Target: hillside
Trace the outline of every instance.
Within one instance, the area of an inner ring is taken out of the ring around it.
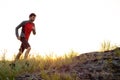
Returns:
[[[78,56],[74,56],[73,53],[71,55],[67,56],[64,58],[58,58],[54,60],[49,57],[46,59],[45,60],[41,58],[42,59],[39,59],[40,57],[33,59],[29,60],[28,62],[22,61],[17,62],[14,66],[12,65],[7,65],[5,62],[4,66],[5,65],[9,66],[9,71],[10,72],[6,71],[7,75],[5,77],[4,75],[5,72],[3,71],[4,73],[0,72],[0,80],[6,80],[7,77],[7,80],[42,80],[120,80],[120,48],[116,48],[116,49],[108,51],[100,52],[94,52],[84,53]],[[0,67],[1,70],[3,68],[1,67]],[[12,73],[11,74],[11,75],[8,74]],[[3,75],[4,77],[2,77]]]

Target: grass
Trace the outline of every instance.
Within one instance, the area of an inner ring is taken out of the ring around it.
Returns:
[[[104,41],[101,45],[100,51],[102,52],[112,50],[118,47],[116,46],[118,45],[114,45],[109,42],[111,41]]]
[[[70,70],[66,70],[70,68],[68,67],[72,65],[70,64],[77,63],[77,60],[76,59],[72,59],[77,56],[78,56],[78,53],[77,53],[73,51],[69,52],[71,53],[65,54],[65,55],[60,57],[56,57],[52,54],[45,57],[39,56],[41,55],[34,56],[33,55],[30,59],[26,60],[21,59],[14,64],[16,65],[11,66],[12,61],[5,60],[5,55],[6,57],[5,52],[1,58],[3,59],[0,62],[0,80],[15,80],[15,76],[16,77],[22,74],[30,73],[33,74],[31,73],[36,73],[36,72],[40,74],[41,78],[43,78],[45,80],[77,80],[77,77],[75,73],[73,73],[67,72]],[[109,50],[111,50],[116,48],[116,46],[110,44],[110,42],[103,42],[101,46],[101,47],[100,51],[103,52]],[[85,61],[84,60],[88,57],[84,57],[80,58],[79,62]],[[120,55],[120,52],[118,51],[116,51],[116,55]]]
[[[70,65],[72,63],[73,63],[74,60],[71,59],[79,54],[77,53],[76,53],[72,51],[68,54],[63,55],[65,56],[57,57],[56,58],[53,56],[49,56],[43,57],[39,55],[38,54],[35,58],[33,55],[30,59],[26,60],[24,60],[22,59],[16,62],[15,65],[10,64],[13,62],[11,61],[9,61],[5,60],[5,53],[3,56],[2,60],[0,62],[0,80],[15,80],[15,77],[21,75],[21,74],[30,73],[38,72],[43,79],[46,80],[74,80],[75,78],[75,74],[65,73],[67,72],[61,71],[61,69],[63,66]]]
[[[101,45],[101,47],[100,52],[109,51],[110,50],[114,50],[115,48],[115,55],[120,57],[120,47],[119,47],[116,45],[111,44],[108,40],[107,42],[104,41]]]

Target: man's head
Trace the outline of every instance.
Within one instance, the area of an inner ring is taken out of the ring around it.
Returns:
[[[36,16],[36,14],[35,13],[31,13],[29,16],[29,20],[33,22],[35,20]]]

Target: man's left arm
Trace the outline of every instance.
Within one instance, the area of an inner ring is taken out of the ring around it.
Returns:
[[[35,36],[36,32],[35,25],[34,23],[33,29],[33,33]]]

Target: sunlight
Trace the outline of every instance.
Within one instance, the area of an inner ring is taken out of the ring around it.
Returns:
[[[61,56],[65,54],[70,52],[72,50],[81,54],[82,53],[94,51],[98,51],[100,48],[102,42],[105,41],[109,41],[113,44],[115,44],[120,45],[120,38],[118,38],[119,34],[119,30],[120,24],[119,25],[120,19],[120,1],[118,0],[99,0],[101,1],[95,0],[44,0],[19,0],[21,1],[13,0],[14,1],[7,0],[3,0],[5,1],[0,1],[0,5],[1,15],[0,14],[1,20],[0,18],[1,23],[0,36],[1,36],[0,47],[1,53],[0,51],[0,56],[5,54],[3,54],[3,50],[5,49],[7,50],[6,54],[6,58],[9,59],[13,59],[14,57],[18,52],[21,43],[17,39],[15,35],[15,27],[23,21],[28,19],[28,15],[32,12],[36,13],[37,16],[35,22],[34,21],[36,28],[36,36],[32,36],[34,35],[32,33],[29,40],[30,46],[31,44],[32,49],[30,53],[32,55],[37,53],[38,54],[43,56],[48,55],[52,53],[57,56]]]

